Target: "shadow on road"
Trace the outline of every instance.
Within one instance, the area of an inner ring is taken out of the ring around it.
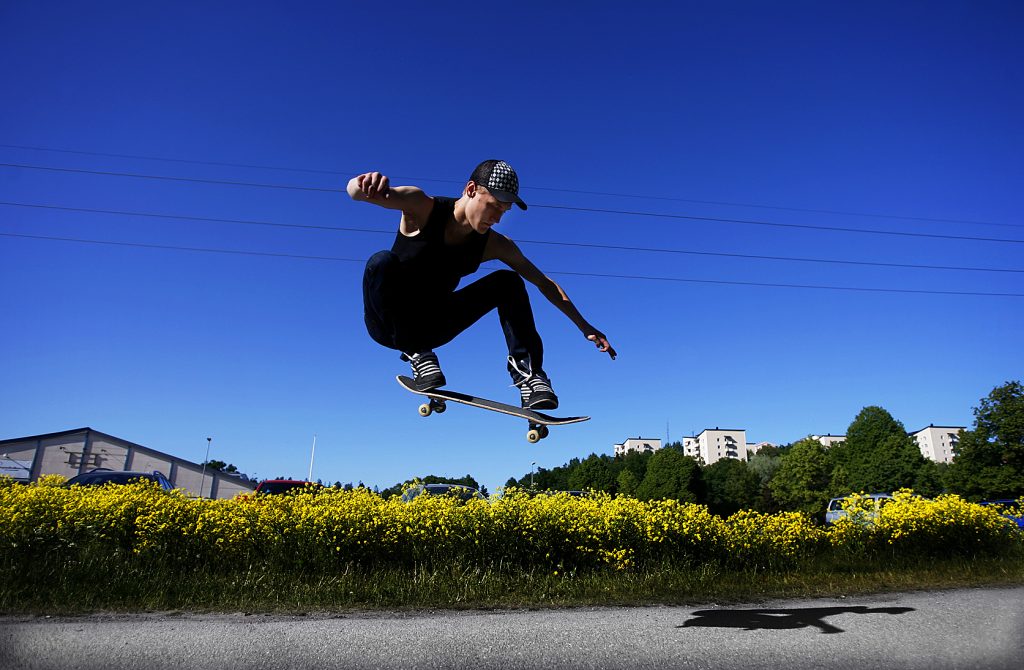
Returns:
[[[816,627],[823,633],[840,633],[844,630],[825,621],[826,617],[849,613],[856,614],[884,614],[897,615],[915,610],[907,607],[870,608],[863,606],[848,607],[734,610],[723,609],[694,611],[693,617],[677,628],[692,627],[707,627],[740,628],[746,630],[769,629],[777,630]]]

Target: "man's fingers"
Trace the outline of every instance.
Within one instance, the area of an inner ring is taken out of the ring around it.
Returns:
[[[359,179],[359,186],[364,195],[368,199],[377,199],[384,195],[389,189],[389,179],[385,176],[378,172],[362,174]]]
[[[590,341],[594,342],[595,346],[602,352],[610,353],[609,354],[613,360],[616,358],[617,354],[608,341],[603,335],[593,334],[586,336]]]

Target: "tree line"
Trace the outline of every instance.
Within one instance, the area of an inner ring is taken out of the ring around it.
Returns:
[[[903,424],[882,407],[867,406],[850,422],[845,441],[827,448],[812,436],[782,447],[764,447],[746,461],[728,458],[707,465],[685,454],[681,443],[674,442],[653,453],[631,452],[623,456],[591,455],[551,469],[542,468],[506,482],[506,486],[541,491],[590,490],[629,495],[645,500],[668,498],[706,504],[712,513],[725,516],[744,508],[766,512],[803,511],[820,519],[830,498],[857,492],[890,492],[907,487],[928,498],[943,493],[958,493],[970,500],[1016,498],[1024,495],[1024,388],[1019,381],[1010,381],[996,388],[974,408],[974,428],[961,431],[952,464],[938,463],[924,457]]]

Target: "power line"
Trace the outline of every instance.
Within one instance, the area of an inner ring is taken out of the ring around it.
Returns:
[[[181,251],[210,253],[268,257],[310,260],[365,263],[367,259],[358,259],[338,257],[300,255],[271,252],[257,252],[240,250],[164,245],[110,241],[65,237],[34,235],[0,232],[0,236],[7,237],[98,245]]]
[[[535,187],[530,187],[538,190],[542,190],[587,195],[607,196],[648,200],[657,200],[683,202],[694,204],[736,207],[741,207],[815,214],[822,214],[894,220],[912,221],[926,223],[943,223],[977,225],[1018,228],[1024,228],[1024,224],[958,219],[936,218],[862,212],[854,212],[828,209],[800,208],[788,206],[776,206],[763,204],[678,198],[677,197],[642,195],[619,193],[611,193],[592,191]]]
[[[344,189],[336,189],[274,184],[218,180],[132,173],[65,168],[24,164],[0,163],[0,167],[8,167],[70,173],[89,174],[105,176],[125,177],[180,182],[251,187],[285,190],[344,193]]]
[[[1024,269],[1009,269],[978,267],[930,265],[799,257],[776,256],[649,247],[641,247],[556,241],[517,239],[516,243],[523,244],[558,246],[623,251],[672,254],[777,261],[914,269],[1008,273],[1024,273]],[[218,223],[222,223],[345,232],[371,233],[393,235],[395,231],[361,228],[218,218],[129,211],[71,207],[52,205],[0,201],[0,205],[6,206],[98,214]]]
[[[556,205],[547,205],[539,204],[532,207],[593,213],[614,214],[647,217],[676,219],[764,226],[869,234],[967,241],[976,241],[1024,244],[1024,240],[1012,239],[946,235],[867,229],[849,228],[773,222],[710,217],[701,217],[685,215],[591,208]]]
[[[254,220],[204,217],[184,215],[117,210],[98,209],[0,201],[0,205],[5,206],[87,213],[135,217],[141,217],[214,223],[221,223],[288,228],[348,232],[373,233],[395,235],[395,230],[388,230],[308,224],[288,223]]]
[[[774,288],[785,288],[865,292],[968,296],[1024,298],[1024,294],[1014,293],[1002,293],[881,288],[748,282],[634,275],[561,271],[551,271],[546,274],[600,278],[641,280]],[[97,240],[0,232],[0,236],[5,237],[99,245],[153,249],[253,256],[261,256],[296,259],[363,263],[366,259],[360,259],[246,251],[215,248],[190,247]]]
[[[595,244],[596,243],[581,243],[531,240],[517,240],[517,242],[542,245],[553,245],[600,249],[663,253],[744,259],[815,263],[914,269],[970,271],[1019,273],[1024,273],[1024,269],[1004,269],[973,267],[912,264],[813,258],[745,254],[735,253],[695,251],[690,250]]]
[[[130,154],[111,153],[62,149],[12,144],[0,144],[1,148],[7,148],[79,155],[126,159],[155,161],[182,164],[190,164],[223,167],[269,170],[337,176],[342,176],[344,172],[333,170],[313,169],[228,162],[180,159]]]
[[[1014,239],[945,235],[922,233],[809,225],[714,217],[702,217],[687,215],[553,205],[539,204],[532,207],[560,210],[685,220],[765,226],[853,233],[898,236],[920,238],[1024,244],[1024,240]],[[136,178],[179,182],[250,187],[285,190],[325,192],[330,193],[345,193],[345,189],[339,189],[247,182],[141,174],[53,167],[24,164],[0,163],[0,167],[8,167],[60,172]]]
[[[721,206],[754,208],[781,211],[913,221],[933,223],[948,223],[1022,228],[1024,224],[1019,224],[963,219],[938,218],[825,209],[802,208],[751,203],[695,199],[667,196],[637,194],[532,186],[523,186],[527,189],[552,192],[665,201]],[[107,153],[13,144],[0,144],[0,147],[45,152],[139,160],[145,160],[171,163],[268,170],[336,176],[358,174],[357,170],[332,170],[214,161],[180,159],[132,154]],[[394,175],[394,178],[443,183],[465,184],[459,180]]]
[[[919,294],[948,295],[1003,297],[1017,297],[1024,298],[1024,294],[925,290],[837,286],[747,282],[723,280],[706,280],[666,277],[574,272],[550,272],[550,274],[620,279],[624,279],[711,284],[781,288],[792,288],[864,292],[900,293]]]

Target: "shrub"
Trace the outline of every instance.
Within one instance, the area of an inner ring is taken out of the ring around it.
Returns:
[[[655,566],[719,565],[728,570],[794,570],[806,559],[859,560],[881,556],[936,557],[996,554],[1021,546],[1023,534],[996,510],[968,503],[953,495],[926,501],[902,490],[877,516],[867,514],[863,501],[852,500],[848,517],[825,529],[801,513],[765,514],[744,510],[722,520],[704,506],[672,500],[641,501],[630,497],[599,494],[575,498],[566,494],[533,496],[510,489],[502,498],[463,502],[451,496],[420,496],[407,503],[395,496],[385,499],[364,488],[347,491],[333,489],[276,496],[240,496],[232,500],[194,499],[179,491],[167,493],[151,482],[139,481],[128,485],[66,488],[47,485],[0,486],[0,559],[7,568],[31,570],[36,565],[79,565],[98,561],[185,573],[198,570],[225,572],[260,570],[331,573],[353,568],[419,569],[451,565],[482,568],[539,570],[562,573],[605,568],[632,570]]]

